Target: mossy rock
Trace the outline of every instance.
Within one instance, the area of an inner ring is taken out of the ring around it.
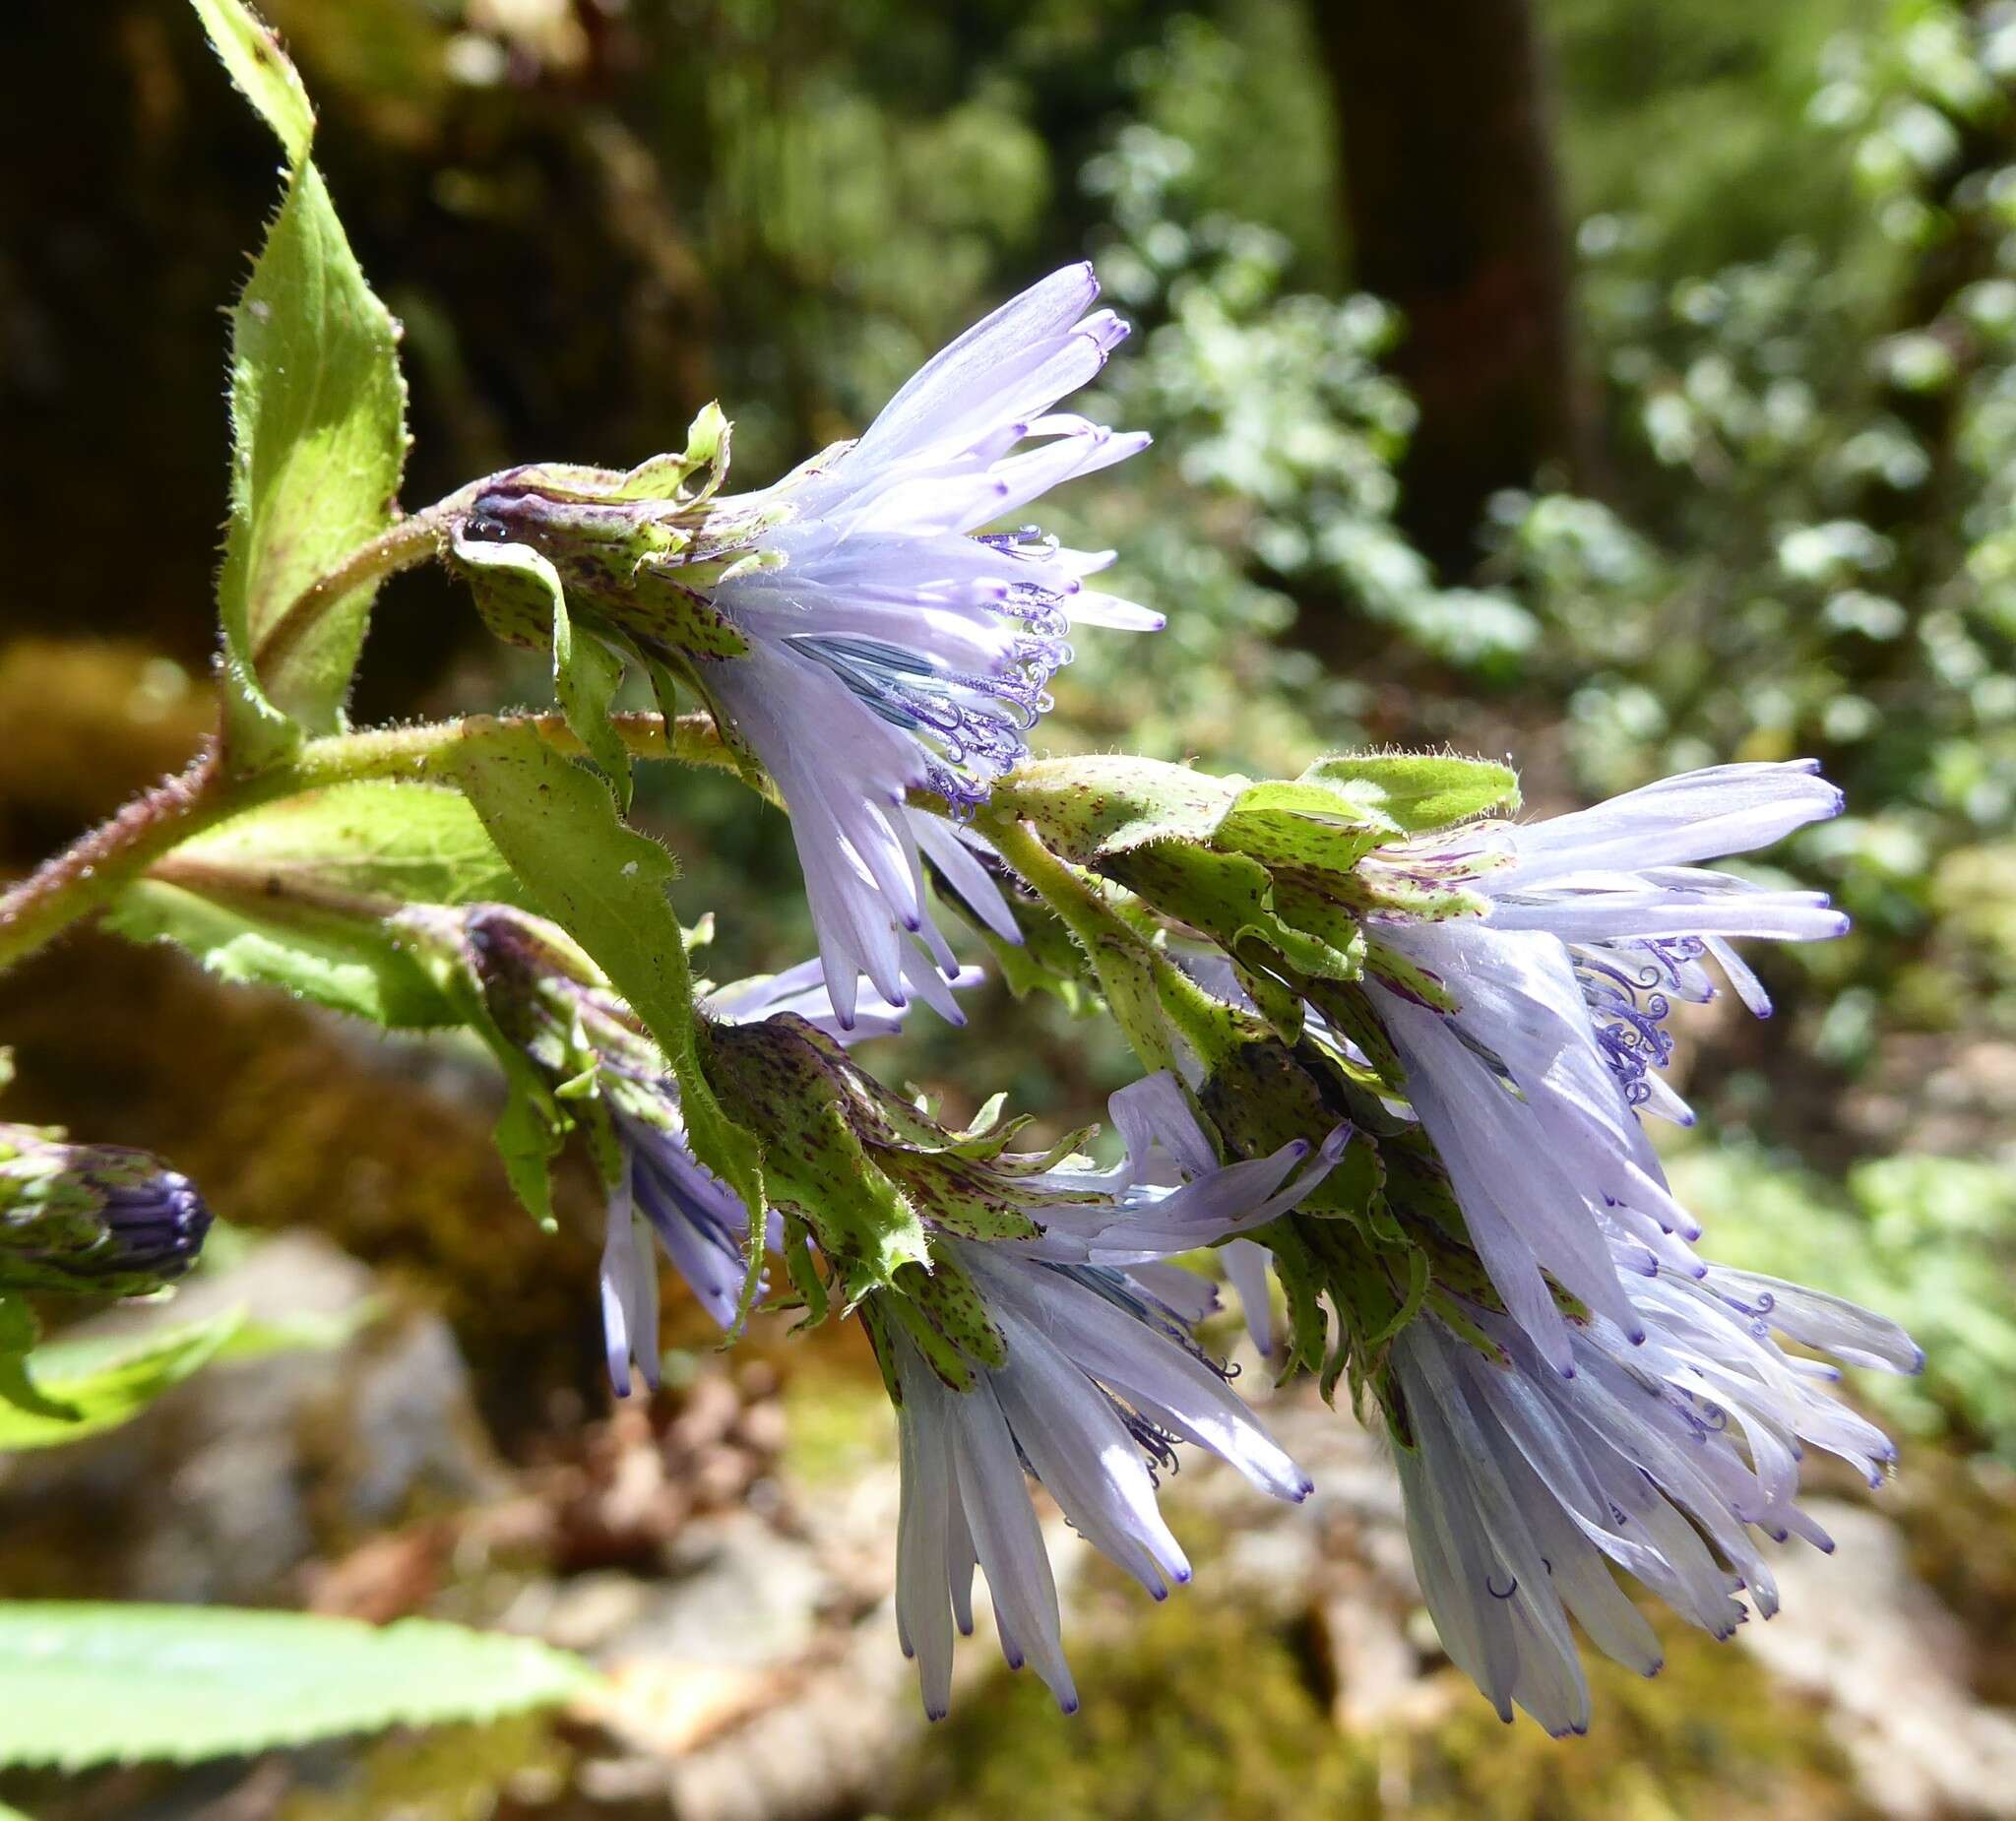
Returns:
[[[1603,1663],[1592,1664],[1596,1715],[1588,1739],[1553,1741],[1528,1721],[1506,1727],[1453,1668],[1436,1673],[1432,1720],[1400,1719],[1377,1732],[1348,1732],[1333,1722],[1316,1654],[1300,1631],[1260,1623],[1235,1602],[1180,1596],[1147,1613],[1138,1599],[1110,1641],[1072,1651],[1084,1709],[1066,1720],[1040,1685],[1003,1671],[958,1698],[952,1720],[928,1735],[907,1772],[889,1821],[1301,1821],[1310,1815],[1353,1821],[1403,1812],[1412,1821],[1650,1821],[1710,1814],[1735,1821],[1849,1820],[1868,1813],[1815,1707],[1773,1686],[1752,1658],[1691,1632],[1670,1631],[1668,1670],[1649,1681]]]

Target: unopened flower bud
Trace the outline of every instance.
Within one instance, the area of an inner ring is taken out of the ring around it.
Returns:
[[[0,1125],[0,1288],[126,1295],[148,1294],[180,1276],[196,1261],[213,1217],[192,1183],[148,1153],[119,1147],[71,1145],[46,1129]]]

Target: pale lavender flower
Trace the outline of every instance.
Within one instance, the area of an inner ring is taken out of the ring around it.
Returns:
[[[954,830],[904,807],[912,788],[938,792],[959,813],[984,802],[992,782],[1026,756],[1025,732],[1047,706],[1046,681],[1072,656],[1066,637],[1075,623],[1152,631],[1162,617],[1084,585],[1112,555],[1066,549],[1034,529],[982,532],[1061,483],[1136,454],[1149,441],[1051,408],[1094,378],[1127,328],[1108,311],[1091,311],[1099,289],[1089,265],[1059,271],[1014,298],[932,358],[898,392],[860,438],[814,459],[767,493],[740,503],[770,521],[712,591],[713,602],[750,646],[747,656],[707,662],[703,678],[721,714],[765,766],[789,810],[833,1004],[843,1027],[851,1020],[858,974],[894,1005],[914,991],[950,1018],[958,1015],[934,971],[957,972],[925,906],[920,856],[1009,940],[1015,929],[997,890]]]
[[[973,1568],[985,1571],[1004,1653],[1012,1667],[1029,1662],[1068,1713],[1078,1702],[1062,1651],[1055,1584],[1023,1471],[1039,1477],[1078,1533],[1161,1600],[1192,1571],[1156,1505],[1157,1468],[1173,1468],[1175,1441],[1192,1441],[1230,1462],[1259,1488],[1292,1501],[1306,1496],[1311,1484],[1268,1434],[1190,1337],[1190,1325],[1208,1306],[1209,1283],[1171,1268],[1155,1276],[1102,1267],[1051,1265],[971,1241],[944,1241],[980,1289],[1007,1349],[1000,1368],[976,1367],[974,1389],[959,1391],[940,1381],[909,1337],[892,1330],[893,1368],[900,1389],[903,1496],[900,1524],[897,1609],[902,1647],[917,1661],[925,1710],[934,1719],[948,1711],[954,1627],[971,1634]]]
[[[1192,1336],[1217,1299],[1209,1281],[1161,1260],[1279,1216],[1323,1178],[1349,1135],[1337,1132],[1312,1160],[1306,1143],[1288,1144],[1271,1157],[1221,1167],[1172,1078],[1159,1074],[1115,1097],[1110,1109],[1128,1144],[1128,1160],[1111,1171],[1056,1170],[1036,1181],[1062,1194],[1110,1193],[1102,1209],[1062,1203],[1039,1216],[1050,1224],[1035,1241],[984,1243],[944,1235],[936,1242],[975,1287],[1004,1349],[1004,1364],[971,1359],[972,1389],[949,1386],[894,1319],[872,1324],[901,1398],[902,1511],[899,1524],[897,1612],[902,1648],[917,1662],[926,1714],[939,1719],[948,1711],[954,1631],[972,1633],[972,1570],[983,1569],[1010,1666],[1030,1664],[1068,1713],[1078,1700],[1061,1646],[1056,1587],[1024,1472],[1043,1484],[1075,1531],[1160,1599],[1190,1578],[1190,1566],[1157,1507],[1158,1470],[1175,1467],[1175,1444],[1189,1441],[1227,1460],[1259,1488],[1290,1501],[1306,1497],[1311,1482],[1265,1431]],[[1141,1180],[1173,1157],[1190,1179],[1176,1188]]]
[[[997,1241],[993,1249],[1057,1263],[1148,1268],[1156,1261],[1212,1246],[1277,1219],[1296,1204],[1334,1168],[1353,1133],[1350,1125],[1338,1125],[1317,1148],[1297,1138],[1266,1156],[1222,1164],[1174,1075],[1165,1070],[1146,1076],[1108,1098],[1108,1114],[1124,1145],[1124,1158],[1107,1169],[1061,1165],[1023,1179],[1030,1215],[1045,1228],[1039,1239]],[[1089,1205],[1082,1199],[1088,1191],[1101,1199]]]
[[[675,1081],[656,1074],[629,1084],[642,1093],[608,1096],[620,1154],[620,1170],[608,1197],[599,1279],[607,1366],[617,1395],[630,1395],[632,1361],[650,1389],[659,1386],[659,1291],[653,1237],[710,1317],[724,1330],[736,1325],[748,1269],[749,1216],[740,1196],[698,1162],[685,1138]],[[843,1032],[814,962],[773,976],[754,976],[713,991],[700,1001],[704,1015],[725,1024],[752,1023],[780,1013],[794,1013],[841,1041],[855,1041],[900,1031],[905,1011],[871,991],[857,1001],[853,1022]],[[782,1224],[772,1212],[765,1240],[773,1250],[782,1245]],[[977,984],[980,971],[969,968],[949,983],[957,989]]]
[[[1606,1655],[1648,1675],[1662,1667],[1656,1636],[1609,1572],[1619,1567],[1689,1622],[1725,1639],[1748,1616],[1743,1594],[1766,1619],[1778,1609],[1777,1587],[1760,1543],[1797,1538],[1831,1551],[1832,1540],[1796,1503],[1803,1445],[1837,1454],[1877,1485],[1895,1450],[1881,1431],[1828,1395],[1835,1368],[1783,1350],[1778,1335],[1858,1364],[1914,1373],[1923,1356],[1896,1325],[1843,1300],[1793,1285],[1711,1267],[1701,1279],[1664,1274],[1636,1285],[1630,1298],[1645,1339],[1636,1342],[1603,1316],[1572,1332],[1572,1376],[1563,1376],[1517,1325],[1481,1308],[1467,1313],[1504,1358],[1497,1363],[1431,1317],[1415,1322],[1398,1337],[1390,1356],[1413,1448],[1397,1451],[1413,1552],[1423,1595],[1449,1653],[1509,1723],[1516,1703],[1554,1734],[1587,1730],[1590,1698],[1568,1617]]]
[[[1700,1229],[1673,1198],[1637,1116],[1640,1108],[1684,1116],[1684,1106],[1653,1072],[1671,1052],[1663,1025],[1672,998],[1707,999],[1716,989],[1704,963],[1712,958],[1754,1011],[1769,1010],[1754,977],[1730,947],[1732,936],[1809,940],[1840,935],[1848,923],[1819,894],[1766,888],[1692,862],[1764,845],[1841,808],[1840,793],[1805,763],[1722,766],[1677,777],[1581,812],[1527,826],[1481,823],[1380,850],[1376,864],[1471,888],[1489,899],[1486,914],[1434,921],[1376,918],[1370,932],[1428,975],[1455,1001],[1455,1012],[1437,1009],[1391,979],[1372,982],[1376,1009],[1406,1070],[1409,1099],[1450,1172],[1476,1247],[1514,1318],[1557,1370],[1569,1370],[1569,1340],[1544,1273],[1636,1339],[1640,1325],[1622,1275],[1701,1269],[1687,1246]]]

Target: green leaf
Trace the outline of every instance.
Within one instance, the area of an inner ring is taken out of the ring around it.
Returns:
[[[217,1364],[241,1364],[281,1353],[332,1351],[346,1344],[385,1314],[387,1304],[376,1295],[364,1297],[337,1311],[298,1310],[276,1317],[243,1317],[229,1332],[211,1361]]]
[[[1330,756],[1309,767],[1299,782],[1305,785],[1321,785],[1360,810],[1384,816],[1409,833],[1427,832],[1491,812],[1516,812],[1520,801],[1517,775],[1502,764],[1444,755],[1394,755]]]
[[[367,285],[314,164],[301,162],[233,316],[231,395],[233,441],[231,512],[219,587],[228,664],[236,679],[227,728],[241,770],[287,749],[295,734],[277,732],[274,717],[284,715],[312,735],[337,731],[377,586],[373,580],[321,606],[311,627],[283,643],[272,636],[304,591],[393,523],[406,446],[405,384],[398,364],[398,325]]]
[[[242,814],[176,848],[173,859],[243,872],[308,894],[361,894],[417,903],[464,905],[490,902],[525,904],[515,875],[467,799],[455,789],[420,783],[361,782],[330,786]]]
[[[116,932],[135,942],[169,940],[192,953],[210,973],[230,983],[276,987],[296,997],[393,1029],[433,1029],[464,1022],[432,973],[393,926],[374,916],[343,913],[282,897],[264,899],[244,890],[225,875],[225,883],[199,890],[156,880],[143,880],[125,890],[111,905],[106,920]]]
[[[474,1721],[568,1700],[594,1687],[595,1676],[579,1660],[533,1641],[410,1618],[381,1629],[356,1621],[286,1612],[87,1602],[0,1602],[0,1764],[78,1770],[105,1763],[161,1760],[183,1763],[254,1752],[391,1726]]]
[[[290,164],[285,196],[232,318],[230,403],[233,437],[229,516],[219,594],[223,642],[226,745],[235,770],[254,771],[284,757],[305,733],[337,731],[377,584],[370,580],[318,603],[311,620],[285,625],[289,608],[317,582],[393,523],[406,447],[405,387],[397,359],[398,326],[363,279],[319,172],[307,157],[315,120],[303,87],[271,31],[238,0],[196,0],[196,12],[232,78],[280,138]]]
[[[121,1425],[160,1395],[186,1379],[220,1352],[245,1320],[242,1308],[232,1307],[203,1321],[140,1335],[53,1342],[30,1356],[29,1375],[35,1392],[47,1402],[41,1411],[0,1406],[0,1452],[27,1450],[73,1441]]]
[[[0,1293],[0,1421],[15,1412],[59,1418],[67,1414],[64,1407],[51,1403],[28,1375],[28,1360],[37,1338],[37,1328],[30,1306],[19,1297]]]
[[[333,1350],[377,1316],[380,1305],[367,1298],[337,1314],[298,1313],[274,1320],[249,1319],[243,1306],[233,1306],[198,1321],[134,1333],[60,1339],[40,1347],[29,1358],[27,1379],[35,1405],[0,1404],[0,1452],[34,1449],[73,1441],[122,1425],[162,1394],[210,1363],[248,1363],[280,1352]]]
[[[663,848],[623,824],[607,790],[587,771],[557,754],[532,727],[472,722],[451,763],[491,836],[543,914],[566,929],[601,968],[616,990],[644,1022],[678,1080],[687,1135],[698,1160],[741,1194],[760,1229],[764,1207],[759,1151],[752,1136],[727,1118],[700,1065],[691,981],[683,936],[666,892],[676,866]]]
[[[315,112],[298,75],[281,48],[277,33],[238,0],[192,0],[196,13],[232,81],[282,142],[291,165],[305,159],[315,128]]]
[[[134,941],[170,940],[190,951],[213,973],[233,983],[268,985],[389,1028],[435,1029],[466,1022],[462,1011],[444,995],[441,974],[393,917],[405,904],[525,903],[524,891],[469,802],[455,789],[415,783],[366,782],[337,785],[247,812],[183,845],[150,878],[128,889],[111,906],[112,928]]]

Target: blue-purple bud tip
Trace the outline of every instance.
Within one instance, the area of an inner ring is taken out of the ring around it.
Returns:
[[[145,1182],[112,1190],[100,1215],[118,1249],[115,1262],[118,1269],[147,1272],[166,1280],[181,1276],[195,1263],[214,1219],[194,1184],[178,1171],[163,1170]]]

